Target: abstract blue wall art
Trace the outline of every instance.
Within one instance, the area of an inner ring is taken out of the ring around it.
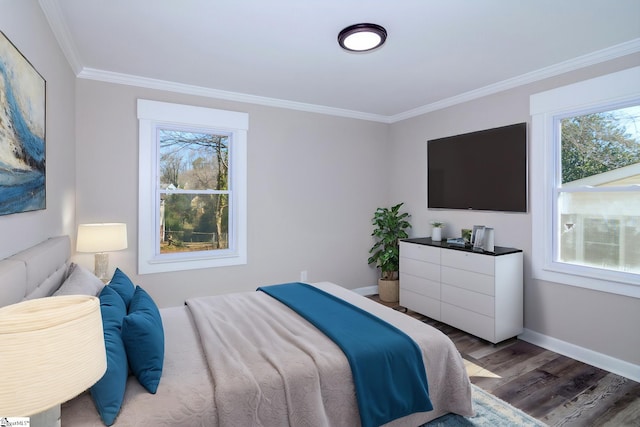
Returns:
[[[29,211],[46,209],[45,156],[46,82],[43,78],[4,34],[0,31],[0,215],[5,215]]]

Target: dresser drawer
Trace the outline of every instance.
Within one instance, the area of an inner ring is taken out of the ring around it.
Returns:
[[[435,320],[441,321],[441,304],[439,300],[430,298],[420,294],[404,289],[401,286],[399,293],[399,301],[400,305],[429,317]]]
[[[495,283],[494,276],[448,267],[443,266],[441,269],[441,283],[446,284],[491,296],[495,296]]]
[[[440,282],[427,279],[403,273],[400,273],[400,288],[408,290],[440,301]]]
[[[440,248],[417,244],[405,242],[399,242],[400,257],[409,258],[432,263],[440,264]]]
[[[495,334],[495,326],[493,318],[469,311],[453,305],[442,303],[442,317],[441,321],[491,342],[496,343]]]
[[[475,272],[493,276],[495,273],[495,261],[493,256],[479,254],[454,250],[444,250],[441,255],[441,263],[442,265]]]
[[[403,273],[440,282],[440,265],[408,258],[400,257],[400,272]]]
[[[441,290],[441,301],[465,309],[493,318],[495,315],[495,298],[490,296],[443,284]]]

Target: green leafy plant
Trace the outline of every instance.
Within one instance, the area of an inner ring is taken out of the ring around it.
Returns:
[[[372,236],[376,239],[376,242],[369,252],[371,255],[368,260],[369,265],[374,263],[381,269],[381,278],[384,280],[393,280],[397,279],[399,267],[399,239],[407,238],[408,234],[405,230],[411,227],[411,224],[406,220],[411,216],[407,213],[399,213],[403,202],[390,208],[378,208],[375,213],[371,223],[375,226]]]

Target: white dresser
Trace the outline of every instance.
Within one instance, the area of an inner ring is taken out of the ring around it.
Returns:
[[[450,246],[445,242],[432,242],[430,238],[405,239],[400,242],[400,304],[405,307],[494,343],[516,336],[523,331],[523,252],[519,249],[500,247],[495,247],[495,252],[489,253],[474,252],[470,249]]]

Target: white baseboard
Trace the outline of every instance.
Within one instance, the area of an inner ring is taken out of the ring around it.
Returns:
[[[527,329],[517,338],[533,344],[585,363],[625,377],[640,383],[640,365],[636,365],[632,363],[619,359],[579,346]]]
[[[378,287],[375,285],[371,286],[363,287],[352,289],[352,291],[359,294],[363,296],[368,296],[378,294]]]

